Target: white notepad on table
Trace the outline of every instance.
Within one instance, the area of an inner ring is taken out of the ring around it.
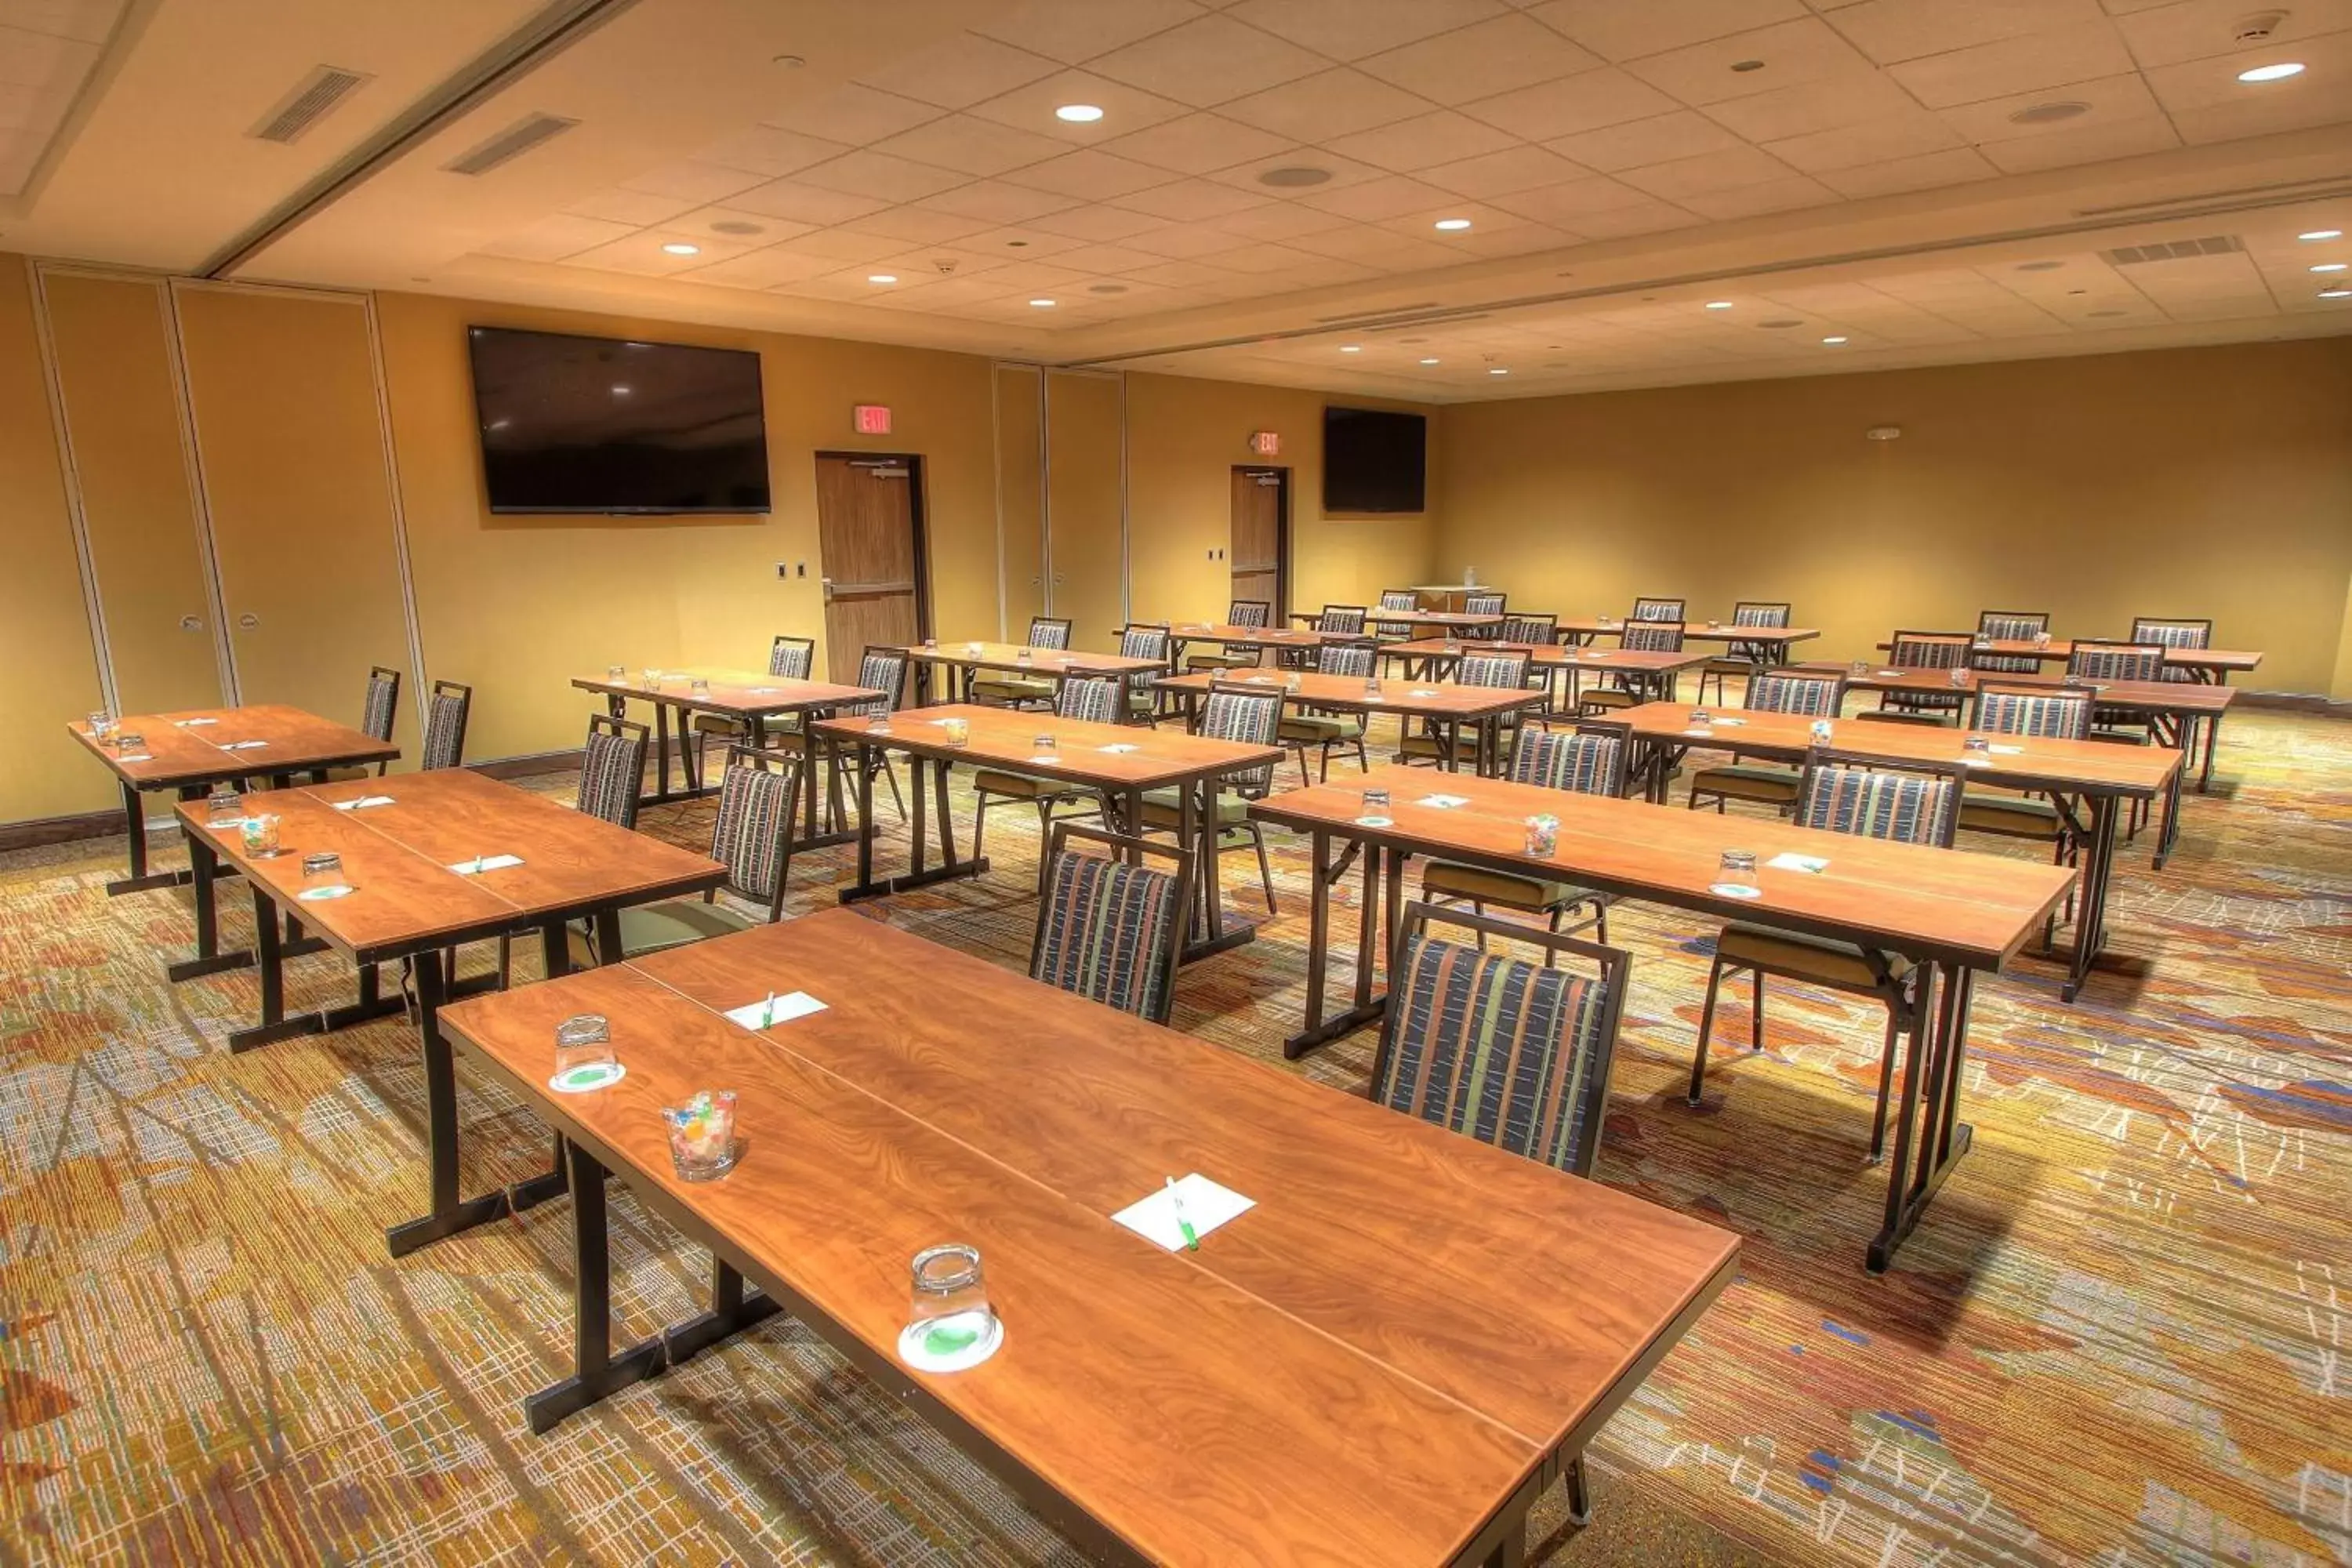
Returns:
[[[1194,1172],[1179,1179],[1174,1187],[1181,1197],[1182,1218],[1191,1224],[1196,1237],[1202,1237],[1255,1205],[1255,1200],[1223,1186]],[[1171,1251],[1183,1251],[1187,1246],[1178,1221],[1178,1204],[1165,1184],[1112,1216],[1117,1223]]]
[[[755,1031],[826,1009],[826,1005],[804,992],[795,991],[758,1000],[726,1012],[726,1016],[741,1026]]]
[[[474,875],[524,864],[520,857],[509,854],[498,854],[466,859],[450,864],[447,868],[459,875]]]

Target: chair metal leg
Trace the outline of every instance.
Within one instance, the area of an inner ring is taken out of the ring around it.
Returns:
[[[982,858],[986,817],[992,798],[985,792],[975,791],[975,819],[972,857],[975,860]]]
[[[1279,913],[1271,879],[1270,867],[1262,827],[1258,823],[1252,821],[1245,824],[1253,839],[1261,873],[1262,883],[1270,914]]]
[[[903,821],[907,820],[907,811],[904,800],[896,781],[895,770],[886,754],[877,753],[881,773],[889,787],[895,806]]]
[[[1719,957],[1711,966],[1706,999],[1692,1065],[1690,1082],[1686,1098],[1689,1104],[1695,1108],[1701,1103],[1704,1076],[1721,981],[1725,967]]]

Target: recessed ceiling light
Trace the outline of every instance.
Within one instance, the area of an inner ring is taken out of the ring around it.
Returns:
[[[1508,375],[1509,372],[1507,368],[1502,367],[1496,367],[1489,370],[1488,374],[1496,376]]]
[[[2089,111],[2090,104],[2078,100],[2051,100],[2024,107],[2011,112],[2007,118],[2012,123],[2032,125],[2059,122],[2078,117]]]
[[[1729,68],[1733,72],[1747,73],[1764,68],[1765,64],[1764,60],[1749,58],[1733,62]]]
[[[1055,111],[1056,118],[1066,122],[1078,123],[1089,123],[1100,121],[1104,116],[1104,110],[1098,106],[1082,103],[1075,103],[1058,106]]]
[[[1272,187],[1289,188],[1311,186],[1328,182],[1332,176],[1330,170],[1312,166],[1290,165],[1267,170],[1257,176],[1259,184]]]
[[[1052,308],[1057,303],[1055,300],[1048,298],[1035,298],[1027,301],[1031,307],[1040,309]]]
[[[803,57],[795,54],[784,53],[773,57],[772,62],[790,69],[803,68],[806,62]]]
[[[1704,309],[1714,310],[1728,310],[1733,308],[1733,302],[1728,300],[1712,300],[1706,302]]]
[[[698,254],[699,247],[691,243],[678,242],[664,243],[661,248],[667,254],[678,256],[690,256]]]
[[[2314,265],[2308,269],[2315,273],[2332,273],[2347,270],[2347,263],[2331,262]]]
[[[2281,62],[2250,68],[2238,73],[2237,79],[2243,83],[2263,83],[2288,79],[2300,74],[2306,68],[2302,62]]]
[[[889,273],[876,273],[868,276],[867,281],[872,284],[882,285],[894,284],[899,280],[897,275]]]
[[[1340,345],[1339,352],[1346,353],[1357,353],[1361,352],[1361,346],[1354,344]]]
[[[1845,335],[1831,335],[1822,339],[1822,343],[1829,345],[1838,345],[1846,343],[1849,340]]]
[[[2296,237],[2301,242],[2322,242],[2342,237],[2344,230],[2336,228],[2325,228],[2303,232]]]
[[[1439,363],[1440,360],[1435,357],[1425,357],[1419,360],[1419,363],[1425,365],[1433,365]]]
[[[618,396],[629,395],[633,389],[627,384],[614,384],[611,389],[613,395]]]
[[[1450,217],[1438,220],[1433,225],[1435,229],[1447,232],[1465,230],[1473,226],[1470,219],[1459,217]]]
[[[2352,298],[2352,288],[2339,287],[2320,290],[2317,297],[2324,300],[2334,300]]]

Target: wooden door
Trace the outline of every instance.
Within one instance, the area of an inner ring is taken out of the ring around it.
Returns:
[[[1235,467],[1232,478],[1230,559],[1232,565],[1232,597],[1236,600],[1257,600],[1271,605],[1271,625],[1283,626],[1286,613],[1286,469]]]
[[[820,453],[816,458],[820,561],[824,574],[827,662],[832,679],[853,682],[867,645],[906,646],[920,641],[928,627],[919,517],[919,459],[903,456]]]

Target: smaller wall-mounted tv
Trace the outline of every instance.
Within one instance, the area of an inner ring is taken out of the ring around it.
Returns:
[[[631,514],[763,513],[772,510],[759,355],[751,352],[472,326],[468,341],[488,500],[491,512]]]
[[[1421,415],[1334,406],[1325,408],[1323,469],[1323,508],[1326,512],[1418,513],[1425,510],[1426,420]]]

